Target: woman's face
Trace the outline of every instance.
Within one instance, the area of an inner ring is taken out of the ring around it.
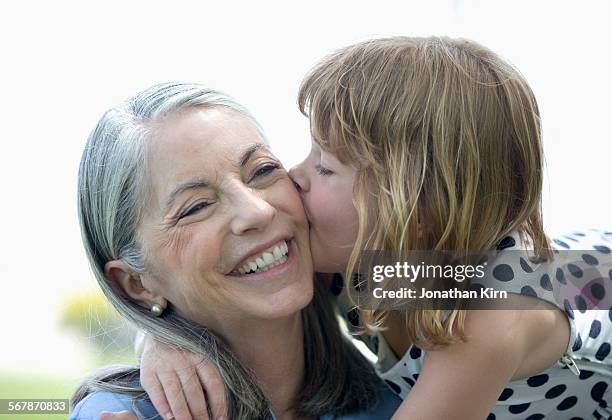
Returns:
[[[148,252],[149,274],[144,275],[142,285],[164,297],[179,313],[201,324],[222,329],[224,323],[256,318],[267,319],[293,314],[308,304],[312,297],[312,263],[309,245],[308,224],[299,195],[283,167],[265,145],[257,130],[249,120],[238,113],[227,109],[198,107],[172,113],[155,123],[148,153],[148,172],[152,183],[150,199],[139,233]]]
[[[357,236],[358,228],[358,215],[352,201],[356,171],[353,167],[343,164],[331,154],[324,151],[313,140],[310,153],[303,162],[291,169],[290,176],[299,187],[301,196],[310,224],[310,240],[315,272],[341,272],[345,270]]]

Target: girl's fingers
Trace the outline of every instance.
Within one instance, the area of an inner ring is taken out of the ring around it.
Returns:
[[[159,381],[162,385],[163,391],[168,401],[173,418],[177,420],[193,420],[183,390],[181,382],[175,371],[164,374],[158,375]]]
[[[136,418],[132,413],[128,411],[114,412],[109,412],[103,411],[100,416],[100,420],[137,420],[137,416]]]
[[[216,368],[212,364],[202,360],[201,362],[196,364],[196,370],[200,381],[205,390],[206,394],[207,402],[210,407],[212,415],[212,420],[218,420],[227,419],[227,404],[224,384]]]
[[[143,375],[141,379],[141,385],[147,393],[152,403],[157,411],[162,417],[165,420],[173,419],[172,415],[172,411],[165,395],[164,390],[160,381],[156,374],[150,371],[147,375]]]
[[[206,398],[196,370],[194,369],[194,365],[189,365],[188,368],[181,369],[177,372],[182,385],[183,394],[185,395],[190,412],[194,420],[210,420],[208,415]]]

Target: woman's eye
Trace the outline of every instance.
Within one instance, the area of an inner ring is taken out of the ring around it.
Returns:
[[[257,170],[253,175],[251,179],[252,180],[259,177],[265,176],[270,173],[279,168],[281,166],[278,164],[266,164]]]
[[[334,172],[324,167],[319,164],[317,164],[316,166],[315,164],[315,169],[319,175],[325,176],[333,174]]]
[[[187,217],[189,216],[196,213],[200,210],[205,208],[212,204],[212,203],[207,202],[203,202],[195,205],[188,210],[179,217],[182,218]]]

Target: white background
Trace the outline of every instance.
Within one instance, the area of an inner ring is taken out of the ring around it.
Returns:
[[[547,166],[544,208],[546,226],[551,232],[584,227],[612,227],[612,189],[610,182],[612,151],[610,129],[612,10],[608,1],[486,1],[464,0],[430,1],[390,1],[204,2],[104,1],[3,3],[0,10],[0,320],[3,336],[0,352],[0,369],[46,372],[77,372],[83,365],[83,353],[72,336],[55,327],[60,306],[65,294],[93,283],[81,246],[77,223],[75,193],[78,162],[85,138],[105,109],[141,89],[158,82],[174,80],[197,81],[227,92],[251,109],[263,125],[278,156],[289,166],[301,161],[309,147],[307,120],[298,113],[295,96],[302,76],[317,60],[335,49],[370,37],[386,35],[444,35],[468,37],[488,46],[517,66],[529,81],[539,101],[543,122]]]

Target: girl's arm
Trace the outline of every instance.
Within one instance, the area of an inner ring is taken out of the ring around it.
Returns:
[[[534,310],[490,310],[470,311],[466,318],[465,328],[467,340],[438,350],[426,351],[423,366],[415,385],[394,415],[393,420],[416,419],[485,419],[495,404],[504,387],[509,381],[531,376],[547,369],[563,355],[568,344],[569,326],[566,315],[557,308]]]

